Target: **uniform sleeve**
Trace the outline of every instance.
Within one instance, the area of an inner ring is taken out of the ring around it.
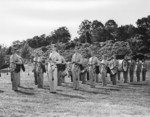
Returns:
[[[12,68],[12,61],[13,63],[12,54],[10,57],[10,68]]]
[[[65,59],[62,55],[62,59],[63,63],[66,63]]]
[[[52,53],[49,54],[49,59],[51,59],[51,57]]]
[[[74,53],[72,56],[71,62],[74,62]]]
[[[80,55],[80,59],[79,63],[82,64],[83,60],[83,58],[81,54]]]
[[[97,65],[100,65],[100,62],[98,58],[96,56]]]
[[[147,72],[147,70],[148,66],[145,62],[145,68]]]
[[[61,56],[57,53],[55,57],[55,62],[57,63],[61,63]]]

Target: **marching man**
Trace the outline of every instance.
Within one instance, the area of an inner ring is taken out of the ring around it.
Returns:
[[[124,69],[123,74],[124,79],[124,83],[127,83],[128,81],[128,65],[127,56],[125,56],[124,59],[125,60],[124,65],[126,69]]]
[[[136,72],[137,82],[141,81],[140,80],[140,76],[142,65],[140,61],[139,62],[139,58],[137,58],[136,63]]]
[[[46,72],[45,67],[44,58],[42,57],[38,57],[37,64],[36,72],[37,76],[37,82],[38,88],[43,88],[43,80],[44,76],[43,78],[43,73]]]
[[[145,81],[146,79],[147,66],[147,63],[146,65],[144,58],[142,61],[142,80]]]
[[[97,57],[93,55],[95,54],[93,53],[95,52],[91,51],[91,56],[89,60],[89,74],[90,84],[91,88],[95,88],[96,80],[97,75],[96,70],[96,66],[100,65],[99,64],[99,61]]]
[[[101,73],[100,71],[101,75],[103,86],[106,86],[107,84],[106,79],[107,73],[107,69],[106,68],[108,65],[108,61],[107,63],[106,56],[104,55],[102,56],[101,67],[101,71],[100,69]]]
[[[58,73],[58,86],[59,86],[63,85],[61,84],[64,83],[64,81],[65,77],[64,79],[66,72],[65,71],[65,67],[66,63],[65,59],[61,54],[61,52],[59,52],[60,56],[60,64],[59,65],[61,66],[57,66],[58,71],[57,75]],[[61,68],[58,68],[59,67]]]
[[[20,86],[20,68],[18,69],[16,69],[17,63],[18,65],[23,63],[22,62],[21,60],[20,62],[20,57],[17,55],[16,50],[18,49],[14,48],[11,48],[12,55],[10,57],[10,66],[11,76],[12,86],[12,90],[17,91],[18,89],[19,84]]]
[[[38,56],[39,56],[37,52],[33,60],[33,70],[32,70],[34,73],[34,82],[36,86],[38,84],[37,79],[37,75],[36,70],[38,63],[37,65],[38,60]]]
[[[48,71],[48,76],[50,88],[50,92],[52,93],[56,93],[57,85],[57,75],[58,77],[57,72],[57,65],[55,65],[61,63],[60,56],[58,52],[56,50],[56,45],[53,44],[52,47],[52,51],[49,56]]]
[[[73,64],[72,66],[72,70],[73,84],[73,89],[75,90],[79,90],[79,82],[81,70],[80,71],[80,66],[82,63],[82,56],[79,52],[79,48],[77,46],[75,49],[75,52],[72,57],[72,60],[71,60]]]
[[[111,62],[110,71],[111,69],[111,76],[110,74],[111,80],[113,85],[116,85],[116,79],[118,70],[118,66],[119,64],[116,58],[116,54],[115,56],[114,54],[113,59]]]
[[[132,56],[131,61],[129,67],[130,78],[130,82],[133,82],[134,76],[135,65],[135,61]]]

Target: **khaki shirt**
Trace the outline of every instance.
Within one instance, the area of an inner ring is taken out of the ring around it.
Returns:
[[[147,64],[144,62],[142,62],[142,70],[145,70],[146,72],[147,68]]]
[[[77,63],[82,64],[82,55],[79,53],[75,53],[72,57],[72,62],[73,62]]]
[[[65,63],[66,62],[64,57],[60,55],[61,63]]]
[[[90,65],[99,65],[99,61],[97,57],[93,56],[94,57],[90,57],[89,62]]]
[[[50,61],[51,62],[56,64],[61,63],[61,58],[60,54],[55,51],[51,52],[53,53],[50,53],[49,57]]]
[[[16,54],[11,55],[10,58],[10,70],[13,71],[14,71],[16,67],[16,62],[18,64],[22,64],[22,63],[19,56],[15,53]]]
[[[84,59],[83,57],[82,62],[83,67],[86,67],[88,64],[89,60],[85,58]]]
[[[106,67],[107,65],[108,67],[108,61],[106,60],[102,60],[101,63],[101,71],[100,69],[101,73],[103,72],[107,72]]]
[[[136,71],[137,71],[141,72],[142,66],[141,62],[136,62]]]
[[[131,61],[129,65],[129,69],[134,71],[135,67],[135,60],[131,60]]]
[[[118,68],[119,64],[119,62],[118,61],[113,59],[110,63],[110,69],[117,68]]]

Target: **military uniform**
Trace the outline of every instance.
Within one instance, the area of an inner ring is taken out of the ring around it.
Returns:
[[[20,58],[15,52],[14,54],[10,56],[10,65],[11,77],[12,85],[12,89],[16,91],[18,90],[18,86],[21,84],[19,84],[20,82],[20,69],[19,71],[17,70],[16,69],[17,64],[22,64],[21,60],[20,62]]]
[[[78,90],[79,89],[79,85],[80,73],[81,72],[80,68],[80,64],[82,64],[82,55],[79,53],[75,53],[72,57],[72,61],[73,65],[72,66],[72,70],[73,84],[73,88],[74,90]]]
[[[141,62],[136,62],[136,72],[137,82],[141,81],[140,80],[140,76],[141,70],[142,65]]]
[[[107,85],[106,78],[107,74],[107,70],[106,67],[108,66],[108,62],[106,60],[102,60],[101,63],[101,67],[100,71],[102,80],[103,86],[106,86]]]
[[[82,84],[86,84],[85,83],[87,79],[87,71],[88,59],[84,58],[82,61],[83,70],[82,70],[80,75],[82,82]]]
[[[50,92],[52,93],[56,93],[57,85],[58,82],[57,81],[58,77],[57,72],[57,65],[56,64],[61,62],[59,53],[55,52],[57,51],[52,51],[54,52],[50,53],[49,58],[50,59],[48,65],[48,76],[50,88]]]
[[[133,82],[134,76],[135,64],[135,60],[131,60],[131,64],[130,62],[129,67],[130,78],[130,82]]]
[[[111,76],[110,74],[111,80],[113,85],[116,85],[116,79],[118,70],[118,66],[119,64],[117,60],[115,59],[114,58],[111,62],[111,68],[110,66],[111,72]]]
[[[146,79],[147,66],[148,65],[144,62],[142,62],[142,80],[145,81]]]
[[[33,67],[34,77],[34,81],[35,85],[39,84],[37,82],[37,76],[36,69],[38,65],[37,66],[38,57],[35,57],[33,60]]]
[[[95,88],[96,80],[97,75],[96,70],[96,66],[99,65],[99,61],[97,57],[94,56],[90,58],[89,61],[89,74],[90,84],[91,88]]]
[[[43,58],[42,57],[38,57],[36,70],[37,78],[37,82],[38,88],[43,88],[43,79],[44,77],[43,76],[43,71],[44,73],[43,69],[44,65],[42,62]]]
[[[19,63],[23,65],[23,60],[22,57],[18,55],[19,58]],[[18,86],[20,86],[20,83],[21,81],[20,81],[20,76],[21,76],[19,72],[19,83]],[[26,70],[24,69],[24,71]],[[21,66],[20,66],[21,67]],[[21,69],[21,68],[20,68]]]
[[[60,55],[60,64],[58,64],[62,66],[60,66],[61,68],[59,70],[57,65],[58,73],[58,86],[62,86],[61,85],[64,81],[64,76],[63,75],[65,72],[64,65],[65,67],[65,61],[64,57]],[[63,67],[63,68],[62,69],[62,67]]]
[[[128,81],[128,62],[125,58],[125,62],[126,61],[124,65],[125,65],[127,69],[125,70],[127,71],[123,71],[124,83],[127,83]]]

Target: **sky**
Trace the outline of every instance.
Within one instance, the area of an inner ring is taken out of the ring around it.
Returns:
[[[0,0],[0,44],[4,44],[5,46],[9,46],[11,45],[13,41],[20,40],[20,41],[32,38],[37,35],[39,36],[43,34],[50,35],[52,31],[56,30],[60,27],[65,26],[68,28],[71,35],[71,39],[75,39],[74,38],[79,36],[77,33],[78,29],[79,31],[79,26],[83,20],[87,19],[91,21],[96,20],[100,21],[104,24],[110,19],[112,19],[116,21],[116,22],[119,26],[129,24],[133,24],[135,27],[137,19],[150,15],[150,0]]]

